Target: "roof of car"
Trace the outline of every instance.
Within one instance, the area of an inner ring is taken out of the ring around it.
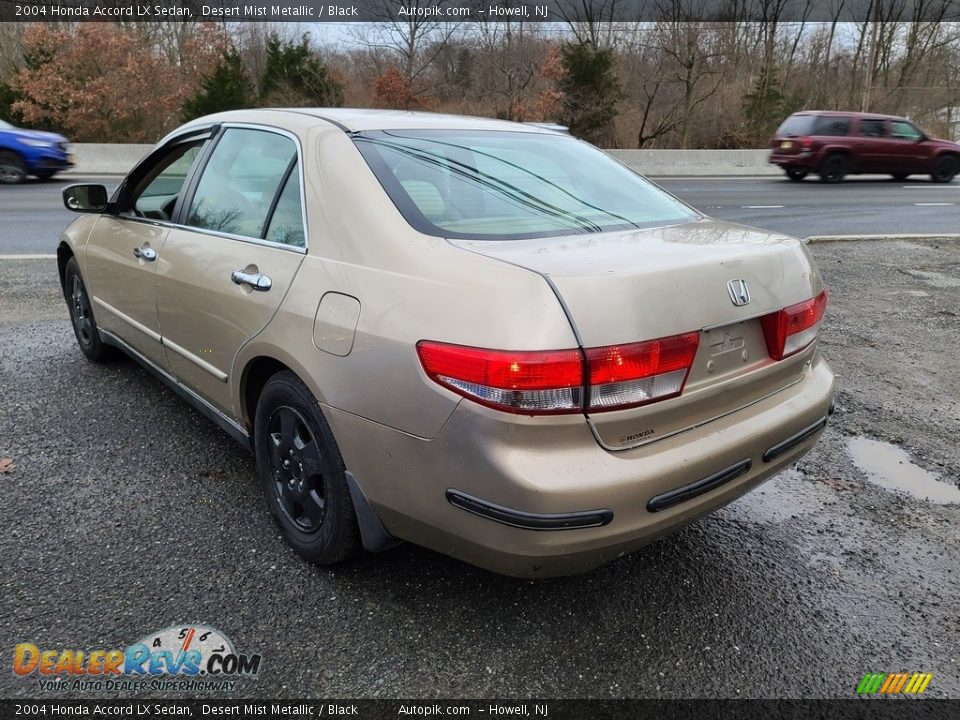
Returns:
[[[488,118],[417,111],[341,108],[265,108],[261,110],[250,109],[218,114],[218,118],[223,120],[252,121],[256,114],[264,112],[285,112],[312,116],[339,126],[346,131],[401,129],[432,129],[493,130],[555,134],[563,134],[556,130],[541,126]]]
[[[832,117],[840,116],[841,117],[851,117],[881,119],[904,120],[907,118],[900,116],[887,115],[880,113],[869,113],[857,111],[816,110],[795,112],[794,115],[808,115]]]

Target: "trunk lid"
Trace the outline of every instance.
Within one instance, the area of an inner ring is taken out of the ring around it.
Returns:
[[[701,341],[681,396],[629,409],[587,414],[600,445],[612,450],[628,449],[680,432],[749,405],[798,381],[813,352],[813,346],[779,362],[770,358],[758,317],[816,296],[823,286],[805,245],[794,239],[725,222],[708,219],[666,228],[514,241],[449,241],[458,247],[535,271],[548,279],[553,285],[584,348],[630,343],[697,331]],[[749,289],[749,303],[735,306],[727,282],[743,280]]]

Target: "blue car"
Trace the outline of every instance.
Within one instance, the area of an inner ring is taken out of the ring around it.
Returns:
[[[49,179],[59,172],[73,166],[73,159],[68,141],[65,137],[53,133],[16,128],[0,119],[0,183],[6,184],[19,183],[29,175],[42,179]]]

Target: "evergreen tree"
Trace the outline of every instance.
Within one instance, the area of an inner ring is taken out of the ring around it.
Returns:
[[[277,104],[290,105],[295,104],[338,107],[343,104],[343,87],[329,72],[325,65],[310,48],[307,35],[303,36],[299,43],[282,41],[275,33],[268,38],[266,63],[261,81],[261,102],[266,105]]]
[[[183,122],[206,115],[224,111],[249,107],[251,103],[251,86],[243,66],[239,53],[234,48],[229,48],[223,54],[213,72],[203,79],[198,90],[194,96],[185,102],[181,113]]]
[[[611,49],[595,47],[588,43],[581,42],[576,44],[565,44],[561,50],[561,64],[564,71],[557,84],[563,95],[560,122],[568,127],[573,135],[598,145],[612,145],[615,140],[614,120],[617,114],[617,106],[623,94],[615,72],[615,55]]]
[[[754,142],[766,142],[784,117],[787,104],[787,99],[782,92],[778,69],[770,66],[763,66],[761,70],[753,89],[744,96],[743,105],[744,115],[749,135]]]

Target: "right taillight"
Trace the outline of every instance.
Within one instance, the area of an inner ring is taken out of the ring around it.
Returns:
[[[827,302],[827,293],[824,289],[820,294],[811,299],[782,309],[761,318],[761,324],[769,354],[773,359],[780,360],[801,351],[808,346],[816,339],[821,321],[825,313]]]
[[[692,332],[655,340],[596,348],[547,351],[504,351],[425,341],[418,342],[417,353],[425,372],[435,382],[463,396],[490,407],[518,414],[561,414],[608,411],[633,407],[679,395],[682,391],[697,351],[700,333]]]

